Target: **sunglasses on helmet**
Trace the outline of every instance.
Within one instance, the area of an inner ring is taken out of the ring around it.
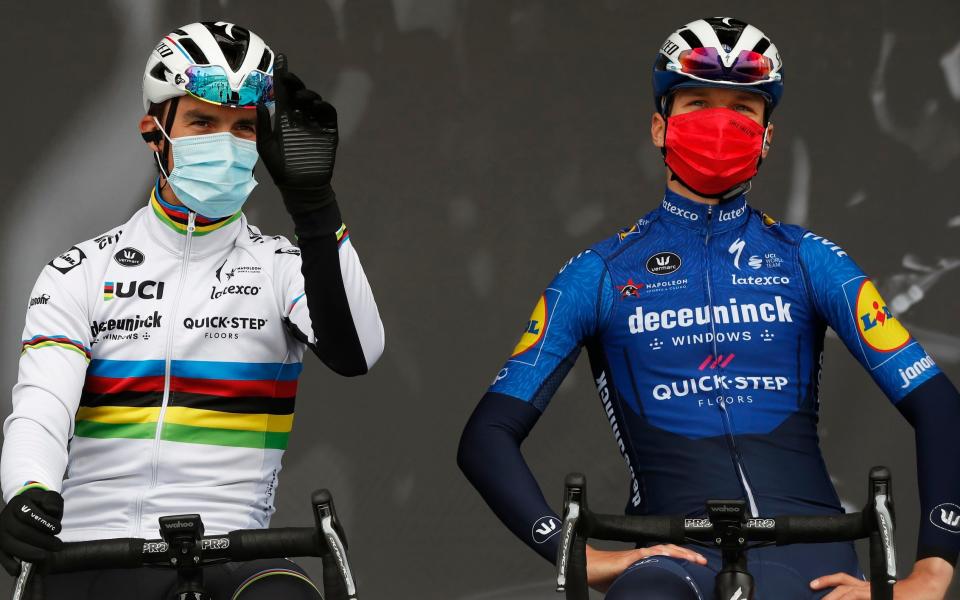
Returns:
[[[232,89],[226,71],[219,65],[192,65],[183,72],[187,80],[183,88],[191,95],[201,100],[220,105],[247,108],[255,108],[258,103],[262,102],[269,104],[274,101],[273,76],[261,70],[250,71],[242,80],[237,90]]]
[[[718,82],[747,85],[781,80],[780,73],[773,73],[773,62],[768,56],[749,50],[742,50],[729,68],[724,64],[719,52],[715,48],[701,47],[682,51],[678,57],[678,63],[667,64],[667,69],[679,72],[692,78],[707,82]]]

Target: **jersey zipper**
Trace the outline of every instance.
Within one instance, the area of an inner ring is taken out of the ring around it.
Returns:
[[[165,364],[163,396],[154,436],[151,466],[151,477],[149,486],[138,495],[136,511],[136,530],[133,537],[141,537],[140,532],[143,502],[147,490],[155,489],[157,483],[160,448],[165,414],[169,401],[170,394],[172,355],[177,312],[184,287],[192,242],[192,237],[195,230],[195,221],[196,213],[192,212],[189,213],[178,287],[171,312],[164,353]]]
[[[730,452],[743,490],[747,498],[751,515],[756,518],[759,514],[753,491],[748,481],[743,464],[743,460],[738,448],[734,434],[732,422],[726,404],[721,396],[718,402],[718,406],[721,416]],[[712,227],[713,205],[707,207],[707,231],[705,237],[706,271],[706,280],[709,309],[711,313],[710,323],[712,336],[713,357],[719,357],[716,329],[713,317],[714,306],[712,293],[711,278],[712,271],[711,256],[709,245],[712,233]],[[718,371],[722,368],[718,366]]]

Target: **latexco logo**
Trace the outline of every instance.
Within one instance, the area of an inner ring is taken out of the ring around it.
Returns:
[[[681,217],[691,221],[698,221],[700,217],[698,213],[689,210],[683,209],[664,199],[662,202],[663,209],[670,213]]]
[[[731,281],[733,285],[755,285],[759,286],[782,285],[788,285],[791,281],[788,276],[748,276],[744,277],[731,273]]]
[[[543,516],[534,523],[532,530],[532,537],[535,543],[540,544],[544,543],[560,531],[559,522],[555,517],[549,516]]]
[[[227,295],[242,295],[255,296],[259,294],[261,288],[259,286],[243,285],[227,285],[218,289],[217,286],[212,286],[210,299],[217,299]]]
[[[943,503],[938,505],[931,511],[930,518],[931,523],[935,526],[950,533],[956,534],[960,533],[960,506],[952,503]]]

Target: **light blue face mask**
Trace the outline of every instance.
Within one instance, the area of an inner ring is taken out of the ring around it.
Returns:
[[[171,138],[160,128],[171,146],[174,167],[168,175],[161,164],[161,169],[178,199],[189,209],[207,218],[220,218],[232,215],[240,210],[257,183],[253,176],[253,169],[259,157],[256,142],[240,139],[228,132]]]

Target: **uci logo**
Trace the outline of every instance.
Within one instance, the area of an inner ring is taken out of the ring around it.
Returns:
[[[936,506],[931,512],[930,517],[931,523],[935,526],[950,533],[956,534],[960,533],[960,507],[952,503],[944,503]]]
[[[867,345],[875,351],[884,352],[889,352],[900,349],[908,343],[910,337],[907,331],[893,315],[871,280],[867,279],[861,285],[856,298],[856,324],[861,337]]]
[[[147,281],[139,282],[134,281],[129,283],[119,282],[112,282],[108,281],[104,282],[103,297],[105,301],[109,301],[115,298],[130,298],[135,296],[139,298],[147,300],[156,299],[162,299],[164,288],[164,282]]]

